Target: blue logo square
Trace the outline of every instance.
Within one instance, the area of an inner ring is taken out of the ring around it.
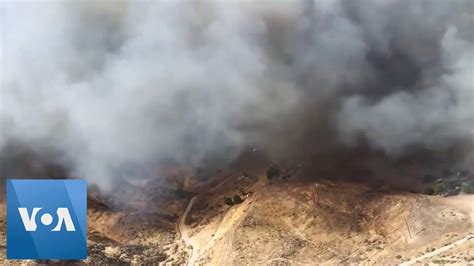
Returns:
[[[85,180],[7,180],[7,259],[85,259],[87,255],[87,184]]]

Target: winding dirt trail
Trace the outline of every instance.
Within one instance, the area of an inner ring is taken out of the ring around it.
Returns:
[[[200,256],[199,248],[197,243],[196,243],[190,238],[188,233],[188,229],[185,223],[187,217],[189,212],[192,208],[196,199],[200,195],[195,195],[197,196],[192,197],[187,206],[179,222],[178,227],[178,231],[180,235],[181,239],[186,245],[191,247],[191,253],[188,260],[189,261],[185,264],[190,266],[194,265],[197,260]],[[219,188],[229,181],[235,177],[234,175],[230,175],[230,176],[226,178],[221,182],[212,188],[208,189],[208,192],[212,192]]]
[[[444,246],[433,251],[423,255],[410,260],[399,265],[407,266],[408,265],[412,265],[418,262],[431,257],[435,256],[452,248],[460,245],[467,241],[472,240],[474,239],[474,235],[469,235],[465,237],[448,245]]]
[[[240,224],[245,218],[252,207],[257,198],[255,194],[245,200],[244,202],[229,209],[224,216],[220,225],[209,242],[201,249],[199,257],[201,257],[211,250],[213,250],[214,253],[212,257],[212,265],[227,265],[230,259],[231,261],[233,237],[236,230]]]
[[[191,246],[191,253],[187,263],[187,265],[194,265],[195,262],[197,258],[197,254],[195,245],[190,237],[189,237],[187,228],[186,227],[185,223],[187,216],[193,205],[198,196],[194,196],[190,201],[188,204],[186,209],[181,218],[179,223],[178,228],[182,241],[184,241],[185,242],[187,246]]]
[[[206,254],[210,252],[215,253],[210,258],[215,265],[223,265],[229,261],[232,251],[233,236],[235,231],[243,220],[244,220],[257,198],[256,192],[243,202],[228,209],[225,213],[218,227],[212,236],[210,240],[205,243],[201,243],[189,236],[189,229],[185,222],[190,211],[191,211],[195,201],[199,195],[192,197],[187,206],[178,224],[178,229],[181,239],[186,245],[191,247],[191,253],[186,264],[188,266],[193,266]],[[207,191],[212,192],[219,188],[236,176],[230,176],[212,188]],[[262,186],[260,179],[255,185],[259,185]]]
[[[224,216],[218,228],[211,239],[204,245],[200,245],[191,238],[188,233],[188,229],[185,223],[187,215],[192,208],[194,202],[198,196],[193,197],[190,201],[185,211],[180,220],[178,228],[183,242],[185,242],[187,246],[191,246],[192,250],[186,265],[191,266],[195,265],[200,258],[213,248],[217,256],[213,256],[213,260],[217,260],[220,263],[225,263],[229,258],[232,248],[233,235],[236,229],[246,216],[256,199],[256,195],[254,195],[245,200],[244,202],[229,209]]]

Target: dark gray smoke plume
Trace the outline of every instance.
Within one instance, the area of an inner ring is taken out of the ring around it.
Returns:
[[[451,160],[469,168],[472,164],[474,113],[473,63],[474,59],[474,1],[373,0],[331,1],[82,1],[2,2],[0,146],[5,168],[15,168],[18,158],[25,158],[17,151],[26,149],[40,159],[61,165],[73,176],[83,176],[96,183],[107,185],[117,178],[152,175],[156,165],[164,159],[197,166],[209,158],[229,161],[250,145],[256,145],[277,158],[295,157],[319,154],[330,156],[360,149],[383,154],[388,158],[405,158],[421,152],[443,154],[462,147]]]

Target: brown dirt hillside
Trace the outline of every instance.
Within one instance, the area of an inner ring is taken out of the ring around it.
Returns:
[[[120,264],[141,263],[176,265],[275,265],[353,264],[380,265],[405,263],[405,265],[426,263],[441,264],[453,263],[458,264],[474,263],[474,196],[462,195],[450,197],[428,196],[391,190],[387,188],[376,188],[347,181],[307,180],[300,178],[279,178],[268,180],[262,171],[253,171],[249,168],[244,172],[221,172],[202,181],[188,177],[180,188],[164,188],[162,184],[131,185],[121,188],[129,193],[127,204],[111,204],[112,200],[91,195],[88,205],[88,240],[89,258],[84,261],[71,261],[70,264],[93,264],[97,263]],[[1,253],[2,263],[14,264],[23,263],[33,264],[37,262],[5,261],[5,205],[1,203]],[[229,199],[237,195],[242,202],[229,204]]]

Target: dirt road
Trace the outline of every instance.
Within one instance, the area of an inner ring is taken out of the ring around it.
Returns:
[[[194,265],[198,255],[195,245],[192,240],[189,236],[188,234],[188,230],[186,227],[185,223],[187,216],[193,205],[198,196],[194,196],[190,201],[188,205],[179,222],[178,228],[181,238],[181,240],[185,242],[187,246],[191,246],[191,254],[188,260],[187,265]]]
[[[435,256],[452,248],[456,246],[457,246],[461,245],[467,241],[471,241],[474,240],[474,235],[469,235],[457,241],[450,244],[437,249],[433,251],[423,255],[410,260],[399,265],[401,265],[406,266],[415,264],[416,262],[420,262],[424,260],[425,259]]]
[[[204,242],[203,241],[189,236],[190,229],[188,227],[185,223],[189,212],[191,211],[195,201],[199,195],[193,197],[189,202],[179,222],[178,228],[182,241],[192,248],[188,261],[186,265],[190,266],[194,265],[208,253],[212,252],[214,256],[208,256],[214,263],[218,264],[228,262],[230,254],[232,251],[233,236],[235,231],[246,216],[257,198],[256,193],[249,197],[242,203],[229,208],[224,215],[217,229],[212,233],[212,237],[208,241]],[[211,192],[214,191],[222,186],[234,178],[233,176],[230,176],[212,188],[207,191]]]

